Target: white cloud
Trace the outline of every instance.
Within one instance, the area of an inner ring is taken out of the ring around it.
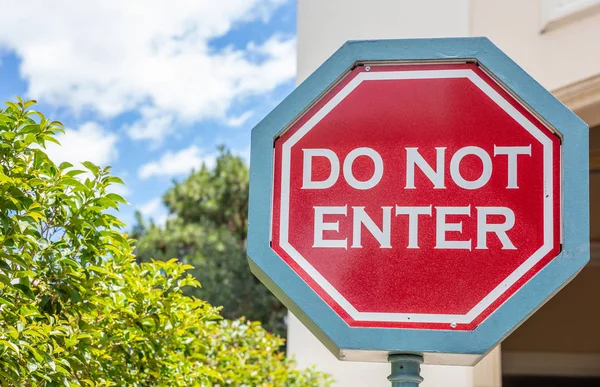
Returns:
[[[152,215],[158,210],[159,210],[162,205],[162,202],[160,198],[154,198],[144,203],[138,208],[142,215],[146,217],[148,217]]]
[[[153,219],[156,223],[160,225],[164,225],[168,217],[167,211],[163,205],[161,198],[156,197],[144,203],[138,207],[138,209],[145,219]]]
[[[130,137],[135,140],[150,140],[155,144],[160,144],[165,138],[167,136],[175,130],[174,117],[170,114],[164,114],[154,109],[146,109],[142,109],[142,118],[136,121],[131,125],[126,126],[127,132]]]
[[[188,173],[193,169],[197,170],[204,164],[208,168],[212,168],[215,166],[217,153],[206,153],[197,146],[193,145],[176,152],[166,151],[159,160],[143,164],[138,171],[138,177],[143,180],[153,177],[166,177],[182,175]]]
[[[238,127],[242,125],[247,122],[247,120],[251,118],[253,116],[253,112],[251,111],[247,111],[241,114],[241,115],[228,118],[226,122],[227,124],[228,125],[234,127]]]
[[[209,118],[241,125],[246,117],[230,117],[230,107],[239,99],[268,92],[294,77],[295,69],[295,39],[275,34],[262,43],[250,43],[241,48],[229,47],[218,49],[210,45],[212,40],[229,32],[235,25],[253,20],[266,20],[284,0],[127,0],[84,1],[62,0],[10,1],[10,12],[0,13],[0,45],[15,51],[21,59],[20,73],[28,82],[28,96],[52,104],[70,107],[75,111],[88,108],[108,118],[143,107],[152,111],[127,129],[133,139],[157,140],[170,133],[175,122],[190,123]],[[43,26],[43,33],[30,26]]]
[[[65,161],[69,162],[75,165],[84,161],[90,161],[95,164],[104,167],[117,159],[118,153],[116,149],[117,135],[105,130],[96,122],[86,122],[78,129],[66,129],[66,134],[57,136],[57,139],[61,144],[48,143],[46,151],[48,155],[55,163],[59,164]]]
[[[244,160],[248,165],[250,164],[251,152],[250,146],[248,146],[248,147],[242,150],[239,150],[239,151],[235,153]]]

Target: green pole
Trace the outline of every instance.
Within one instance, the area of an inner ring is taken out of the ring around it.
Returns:
[[[423,362],[423,358],[421,355],[407,354],[393,354],[388,356],[388,362],[391,362],[392,371],[388,379],[392,383],[392,387],[417,387],[423,380],[420,374],[420,366]]]

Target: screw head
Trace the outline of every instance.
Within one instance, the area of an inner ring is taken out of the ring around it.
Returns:
[[[456,328],[457,327],[457,323],[455,322],[453,322],[450,324],[451,328]]]
[[[371,67],[370,69],[370,66],[366,66],[365,69],[367,72],[370,71]]]

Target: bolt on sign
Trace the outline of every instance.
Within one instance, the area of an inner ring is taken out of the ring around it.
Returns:
[[[485,38],[348,42],[252,130],[249,244],[248,255],[252,270],[340,360],[386,361],[394,353],[423,355],[426,363],[473,365],[575,275],[589,259],[587,161],[587,126]]]

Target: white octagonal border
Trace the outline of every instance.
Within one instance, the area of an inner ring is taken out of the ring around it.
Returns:
[[[280,247],[355,321],[406,323],[448,323],[469,324],[474,320],[536,264],[552,249],[554,236],[553,221],[553,181],[552,164],[553,152],[551,140],[538,128],[471,69],[446,69],[442,70],[413,70],[361,72],[345,86],[292,135],[282,146],[282,162],[280,208]],[[512,273],[468,312],[464,315],[450,314],[421,314],[360,312],[311,265],[288,241],[291,148],[360,84],[365,81],[420,79],[443,79],[464,78],[469,80],[524,128],[543,145],[544,153],[543,157],[544,161],[543,176],[545,191],[542,195],[544,216],[544,244]]]

